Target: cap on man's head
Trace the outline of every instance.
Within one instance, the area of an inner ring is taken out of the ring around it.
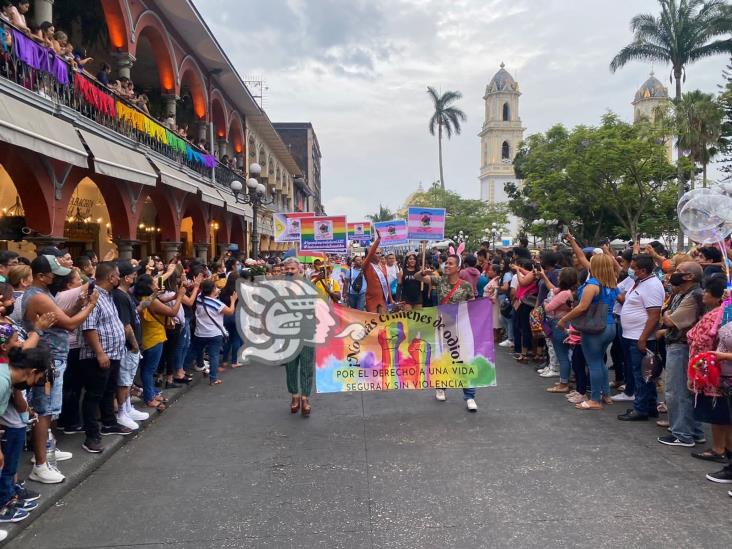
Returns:
[[[61,266],[55,256],[51,255],[38,255],[31,263],[32,275],[51,273],[58,276],[66,276],[71,273],[71,269]]]
[[[137,270],[130,261],[118,261],[118,268],[120,277],[124,277],[129,276],[137,272]]]
[[[55,246],[48,246],[43,248],[38,251],[38,255],[41,256],[45,255],[47,256],[62,257],[66,254],[57,247]]]

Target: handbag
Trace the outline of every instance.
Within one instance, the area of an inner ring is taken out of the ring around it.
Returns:
[[[589,308],[584,314],[572,320],[572,326],[581,333],[591,335],[596,335],[601,333],[606,329],[607,325],[608,305],[601,301],[595,303],[591,303]]]
[[[507,318],[511,318],[514,309],[512,304],[509,299],[501,300],[500,307],[500,313],[503,317]]]
[[[363,269],[356,277],[356,278],[352,280],[351,285],[351,293],[356,294],[360,294],[362,289],[363,283]],[[350,273],[352,278],[352,268]]]

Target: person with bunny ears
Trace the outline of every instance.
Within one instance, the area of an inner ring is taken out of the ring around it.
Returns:
[[[433,286],[437,291],[439,305],[462,303],[474,299],[474,289],[470,283],[461,279],[459,275],[461,262],[461,257],[450,247],[450,254],[445,262],[444,271],[444,276],[438,278],[432,275],[432,269],[425,268],[414,277],[419,281],[431,282]],[[476,388],[463,388],[463,395],[468,411],[476,412],[478,408],[475,400]],[[436,389],[435,398],[443,403],[446,399],[445,389]]]

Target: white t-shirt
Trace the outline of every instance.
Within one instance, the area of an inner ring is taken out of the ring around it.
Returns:
[[[625,294],[625,301],[621,313],[621,324],[624,338],[635,340],[639,339],[645,327],[648,316],[647,309],[656,308],[660,309],[665,299],[665,292],[662,282],[654,275],[640,282],[635,281],[635,286]],[[648,339],[652,340],[656,338],[653,331]]]
[[[226,308],[225,304],[217,299],[209,297],[204,297],[205,303],[198,299],[196,301],[196,321],[195,336],[203,338],[208,338],[220,336],[227,334],[223,324],[223,316],[222,311]]]
[[[387,275],[389,284],[391,285],[394,280],[397,280],[398,276],[399,269],[399,265],[396,263],[392,265],[386,265]]]
[[[623,281],[619,282],[617,287],[619,291],[619,295],[623,295],[632,288],[636,281],[628,275]],[[617,300],[616,299],[613,309],[613,314],[620,315],[624,304]]]
[[[510,289],[517,290],[519,286],[519,282],[518,277],[515,273],[511,279],[510,285]]]

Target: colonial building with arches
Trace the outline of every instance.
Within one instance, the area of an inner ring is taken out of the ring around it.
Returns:
[[[39,64],[14,50],[5,54],[0,67],[0,247],[32,257],[38,245],[61,244],[73,253],[91,247],[101,254],[116,245],[122,257],[158,254],[170,257],[176,253],[210,259],[234,243],[246,253],[283,251],[284,245],[273,242],[271,213],[294,210],[295,178],[305,174],[190,0],[95,0],[79,3],[32,0],[32,19],[37,25],[46,20],[64,28],[77,50],[94,59],[84,73],[36,43],[28,42],[6,24],[12,36],[38,52]],[[258,211],[259,242],[252,242],[252,208],[236,201],[230,187],[233,180],[247,181],[249,164],[256,162],[262,166],[260,179],[272,204]],[[137,97],[145,96],[146,104],[121,96],[114,87],[117,80],[131,81]],[[94,77],[106,63],[111,66],[110,82],[107,86]]]

